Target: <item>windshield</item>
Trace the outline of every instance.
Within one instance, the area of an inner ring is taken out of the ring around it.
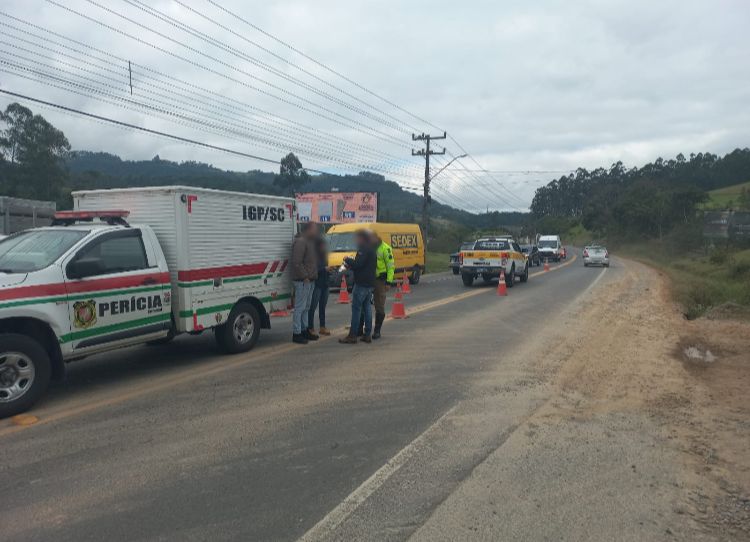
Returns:
[[[505,240],[484,240],[476,242],[475,250],[509,250],[510,248],[509,242]]]
[[[356,252],[357,248],[356,246],[355,235],[352,231],[348,233],[333,233],[328,236],[328,240],[329,252]]]
[[[6,273],[23,273],[35,271],[49,266],[77,242],[90,232],[83,230],[29,230],[12,236],[0,241],[0,271]]]
[[[540,240],[538,244],[539,248],[557,248],[558,244],[556,240]]]

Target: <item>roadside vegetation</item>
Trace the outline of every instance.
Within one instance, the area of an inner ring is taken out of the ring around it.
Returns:
[[[750,210],[750,149],[738,149],[722,157],[705,153],[667,160],[659,159],[640,168],[627,169],[619,162],[609,168],[590,171],[579,169],[573,174],[562,177],[537,190],[531,209],[534,219],[526,228],[531,231],[560,232],[566,243],[580,246],[593,242],[606,244],[612,252],[632,257],[660,269],[671,278],[673,296],[680,304],[686,317],[691,319],[706,315],[722,314],[745,317],[750,309],[750,239],[705,239],[703,233],[703,211],[721,209]]]
[[[448,271],[449,257],[450,253],[436,252],[429,249],[426,254],[426,273],[436,273]]]
[[[726,246],[700,251],[676,251],[670,246],[656,240],[642,243],[626,245],[619,248],[619,253],[650,265],[666,273],[670,278],[673,297],[681,306],[686,318],[693,319],[706,315],[726,316],[746,319],[750,318],[750,249]]]

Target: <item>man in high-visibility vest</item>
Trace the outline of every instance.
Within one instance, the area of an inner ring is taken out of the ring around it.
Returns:
[[[374,330],[372,338],[378,340],[381,336],[381,328],[386,316],[385,309],[386,294],[389,288],[389,286],[393,284],[395,271],[395,262],[392,247],[375,234],[373,234],[376,251],[376,278],[374,290],[375,322]]]

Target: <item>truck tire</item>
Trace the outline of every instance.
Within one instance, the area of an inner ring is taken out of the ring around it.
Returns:
[[[257,341],[259,336],[261,325],[260,317],[257,310],[252,304],[245,302],[239,302],[233,308],[225,324],[217,327],[215,331],[215,336],[218,344],[222,351],[231,354],[239,353],[248,351],[253,348]]]
[[[508,288],[512,288],[514,286],[515,280],[515,264],[513,264],[511,268],[511,271],[505,275],[506,285]]]
[[[412,273],[410,277],[408,277],[409,282],[412,286],[418,284],[421,277],[421,268],[418,266],[414,266],[413,270],[412,268]]]
[[[466,273],[462,273],[462,280],[464,285],[468,287],[472,286],[473,285],[474,277],[472,274]]]
[[[0,418],[12,416],[28,410],[46,391],[49,385],[51,377],[51,362],[47,351],[39,342],[25,335],[9,333],[0,335]]]
[[[529,267],[528,262],[526,265],[523,273],[520,277],[520,282],[525,284],[528,280],[529,276]]]

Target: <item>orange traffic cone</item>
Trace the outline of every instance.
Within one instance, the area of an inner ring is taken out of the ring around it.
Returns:
[[[403,295],[399,290],[395,295],[395,299],[392,305],[392,310],[391,317],[395,319],[403,319],[407,318],[405,307],[403,301]]]
[[[403,294],[407,294],[411,293],[411,291],[406,271],[404,271],[402,283],[402,292]]]
[[[550,266],[547,258],[545,258],[544,267],[544,271],[548,271],[550,270]]]
[[[350,304],[350,299],[347,287],[346,279],[343,275],[342,278],[339,295],[337,302],[339,304]]]
[[[498,296],[508,296],[504,269],[501,268],[500,274],[497,291]]]

